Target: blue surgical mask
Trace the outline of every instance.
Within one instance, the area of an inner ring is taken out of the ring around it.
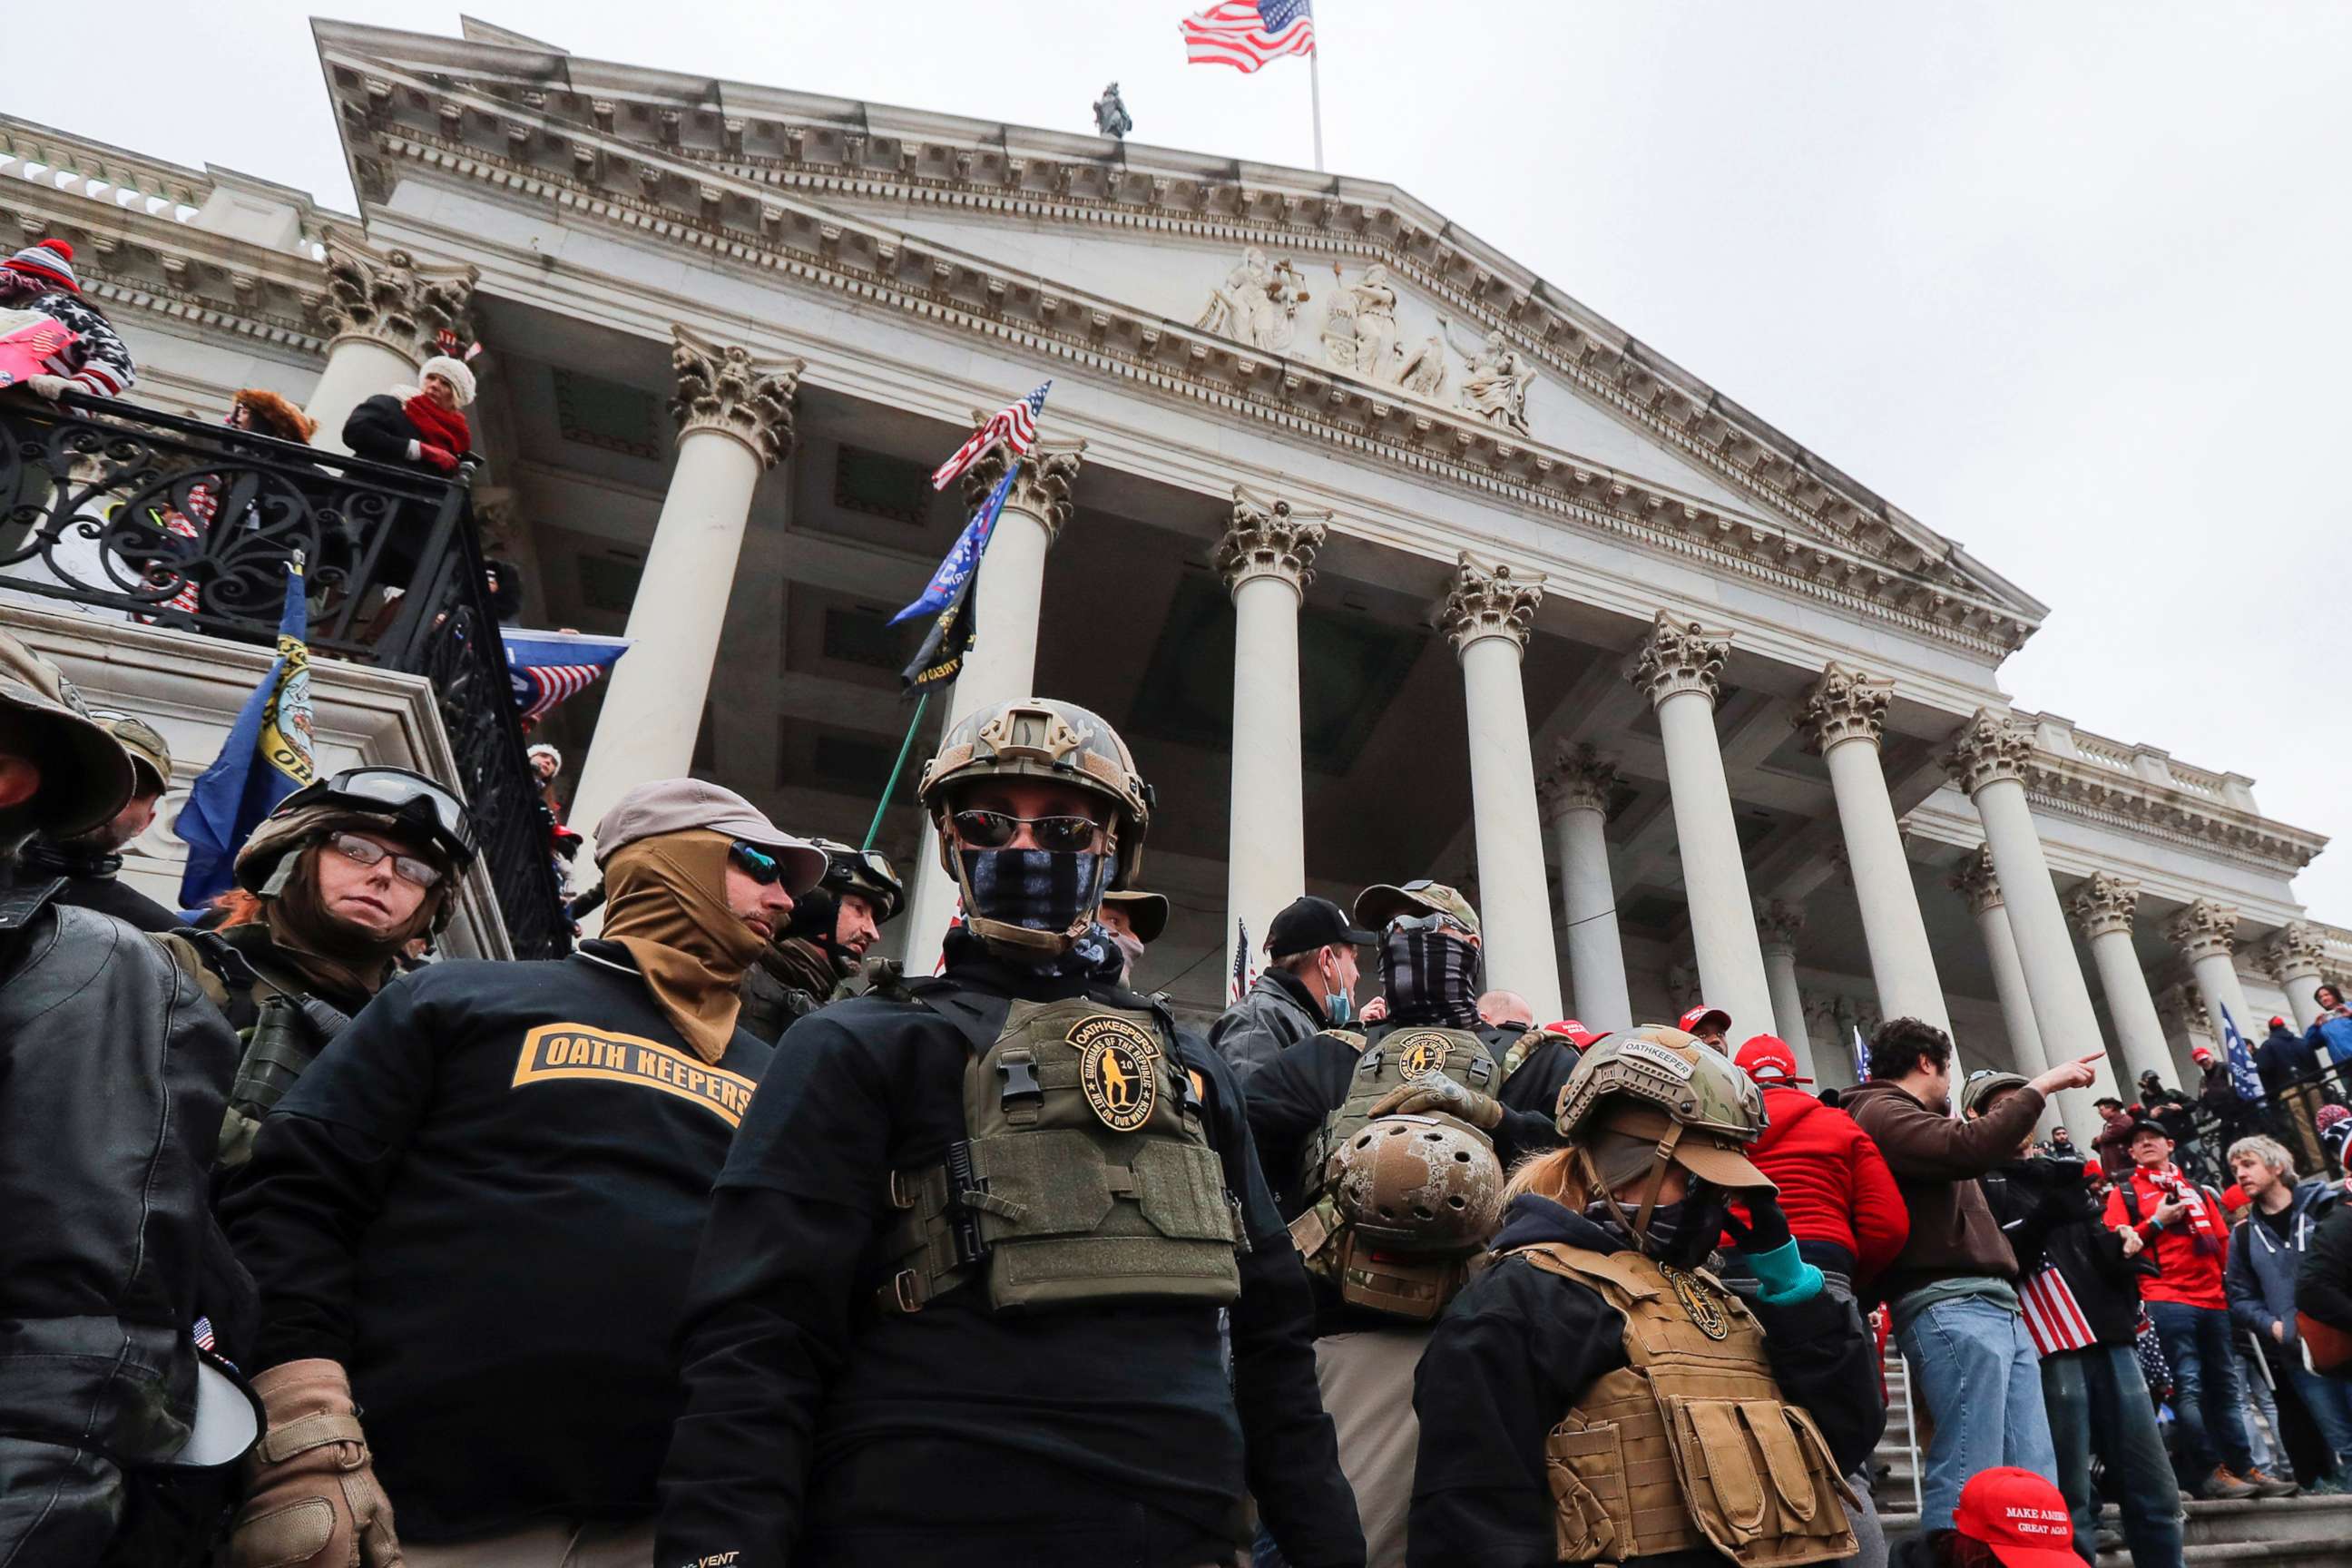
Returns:
[[[1355,1011],[1351,992],[1339,984],[1335,973],[1323,970],[1320,974],[1327,987],[1325,1002],[1328,1021],[1332,1027],[1344,1026],[1355,1018]]]

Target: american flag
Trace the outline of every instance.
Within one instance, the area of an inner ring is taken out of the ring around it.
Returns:
[[[1255,976],[1251,959],[1251,949],[1245,922],[1237,922],[1237,934],[1229,979],[1229,1002],[1238,1004],[1245,996],[1254,984]]]
[[[2064,1352],[2091,1348],[2097,1341],[2075,1296],[2055,1267],[2048,1266],[2032,1277],[2019,1291],[2021,1310],[2029,1333],[2041,1355],[2045,1357]]]
[[[1014,457],[1025,456],[1034,447],[1037,434],[1036,425],[1052,384],[1049,379],[1030,394],[998,411],[975,431],[933,475],[934,489],[940,489],[965,472],[982,455],[999,441],[1006,443]]]
[[[1224,64],[1248,74],[1284,56],[1313,54],[1316,47],[1310,0],[1226,0],[1180,23],[1186,40],[1189,64]]]
[[[553,632],[505,628],[502,633],[513,696],[523,725],[529,728],[562,701],[595,683],[630,646],[625,637],[572,632]]]

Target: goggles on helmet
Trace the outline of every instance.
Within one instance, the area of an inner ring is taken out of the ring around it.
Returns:
[[[452,792],[427,777],[396,767],[365,766],[347,770],[305,786],[281,803],[273,816],[319,805],[346,805],[360,811],[386,815],[422,826],[460,869],[471,864],[478,852],[472,826],[462,802]]]

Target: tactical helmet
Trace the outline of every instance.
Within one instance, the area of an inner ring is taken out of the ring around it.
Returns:
[[[813,837],[808,841],[827,855],[827,868],[818,886],[835,894],[853,893],[864,898],[872,907],[877,926],[888,922],[905,906],[905,889],[889,859],[877,850],[859,850],[845,843],[823,837]]]
[[[415,842],[453,874],[461,874],[477,858],[471,821],[454,794],[427,776],[397,767],[371,766],[347,770],[313,783],[288,796],[255,828],[236,855],[233,870],[238,885],[257,896],[274,897],[282,892],[293,869],[293,855],[327,834],[345,826],[383,832]],[[446,926],[456,903],[446,884],[433,891],[440,900],[432,926],[436,934]]]
[[[1504,1176],[1491,1141],[1456,1120],[1441,1115],[1386,1115],[1371,1121],[1331,1155],[1325,1184],[1339,1211],[1366,1242],[1398,1254],[1457,1253],[1479,1247],[1491,1237],[1500,1218]]]
[[[1766,1116],[1759,1086],[1730,1060],[1688,1034],[1669,1026],[1653,1024],[1604,1040],[1584,1054],[1561,1092],[1556,1122],[1562,1138],[1583,1152],[1599,1131],[1617,1131],[1656,1141],[1659,1173],[1666,1163],[1678,1163],[1692,1174],[1729,1191],[1772,1184],[1744,1153],[1763,1131]],[[1587,1180],[1599,1190],[1599,1173],[1584,1153]],[[1646,1222],[1650,1201],[1643,1202],[1642,1219]]]

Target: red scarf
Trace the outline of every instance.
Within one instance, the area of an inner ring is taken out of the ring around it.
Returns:
[[[2174,1163],[2168,1162],[2158,1167],[2142,1167],[2142,1173],[2165,1196],[2185,1202],[2195,1235],[2195,1247],[2199,1252],[2219,1252],[2218,1239],[2203,1194],[2187,1181]]]
[[[470,432],[468,423],[462,411],[446,408],[421,392],[407,397],[402,408],[425,443],[441,447],[455,456],[463,456],[470,450]]]

